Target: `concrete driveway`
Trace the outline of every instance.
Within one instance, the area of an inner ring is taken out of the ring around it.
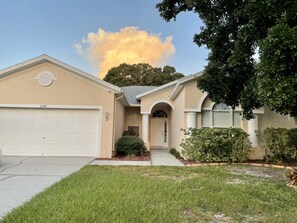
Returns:
[[[94,160],[94,158],[78,157],[23,157],[3,156],[0,165],[0,218],[16,207],[29,200],[33,196],[63,178],[77,171]]]

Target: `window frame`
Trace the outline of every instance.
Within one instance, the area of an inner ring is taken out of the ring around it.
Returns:
[[[214,110],[215,106],[219,103],[212,103],[210,107],[203,107],[201,111],[201,127],[204,128],[242,128],[242,119],[240,119],[240,126],[234,126],[235,121],[234,120],[234,114],[236,113],[240,113],[242,110],[238,108],[237,108],[233,110],[233,109],[229,107],[231,109],[222,109]],[[224,126],[214,125],[214,113],[216,112],[229,113],[229,117],[228,126]],[[209,125],[204,125],[203,118],[203,113],[205,112],[209,112],[209,119],[211,120],[208,120]],[[227,104],[226,106],[228,107]],[[240,116],[241,118],[241,115]]]

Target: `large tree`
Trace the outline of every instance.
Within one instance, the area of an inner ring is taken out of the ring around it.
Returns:
[[[166,21],[175,20],[180,12],[191,11],[198,14],[204,24],[199,33],[194,35],[194,42],[199,46],[205,45],[210,51],[208,58],[208,64],[205,68],[205,74],[198,81],[198,87],[208,92],[212,101],[223,102],[233,107],[242,105],[244,117],[248,119],[253,117],[252,110],[266,105],[276,112],[283,114],[289,114],[296,117],[297,111],[297,0],[291,0],[180,0],[164,0],[156,6],[161,15]],[[258,61],[254,59],[258,52]]]
[[[167,65],[162,68],[157,67],[153,67],[147,63],[129,64],[123,63],[116,67],[111,68],[108,72],[104,79],[106,81],[120,87],[125,86],[159,86],[175,80],[180,78],[184,76],[183,74],[176,72],[175,68]]]

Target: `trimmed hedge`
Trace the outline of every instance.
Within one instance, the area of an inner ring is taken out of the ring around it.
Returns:
[[[169,152],[171,153],[169,154],[171,154],[177,158],[179,158],[177,159],[181,158],[181,156],[180,152],[175,149],[176,148],[171,148]]]
[[[139,134],[138,133],[132,130],[127,130],[123,132],[122,136],[137,136],[138,138]]]
[[[265,142],[265,147],[268,153],[267,157],[267,161],[269,162],[278,163],[289,162],[289,163],[293,162],[297,162],[297,128],[292,129],[278,128],[266,128],[264,131],[263,137]]]
[[[191,129],[183,130],[188,137],[182,141],[181,145],[183,149],[181,154],[187,159],[192,160],[198,162],[242,162],[248,160],[251,144],[248,138],[248,134],[241,129],[237,128],[213,128],[209,129]]]
[[[133,155],[141,155],[145,150],[145,148],[143,140],[135,136],[131,136],[127,135],[128,136],[123,136],[119,139],[118,140],[116,144],[116,150],[117,154],[124,155],[132,156]]]

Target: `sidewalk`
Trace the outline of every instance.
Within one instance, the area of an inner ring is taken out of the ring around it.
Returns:
[[[184,164],[182,163],[175,157],[171,154],[170,154],[168,149],[154,149],[152,150],[151,151],[151,158],[152,166],[184,166]]]
[[[168,149],[155,149],[151,150],[151,161],[129,161],[109,160],[95,160],[88,165],[109,165],[120,166],[124,165],[141,166],[185,166],[181,162],[172,155],[170,154]]]

